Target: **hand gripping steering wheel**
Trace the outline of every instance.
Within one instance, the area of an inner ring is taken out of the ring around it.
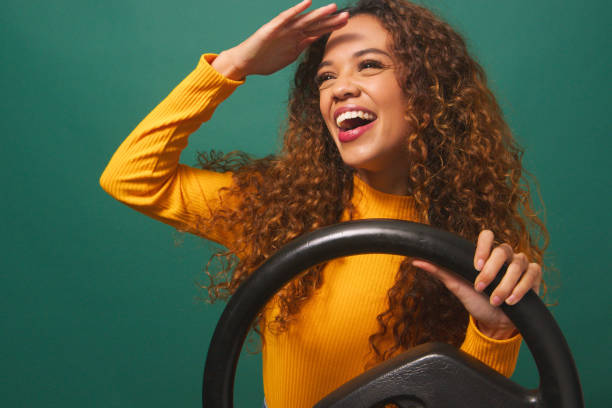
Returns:
[[[539,389],[528,390],[504,377],[470,356],[444,344],[430,343],[419,346],[381,364],[350,381],[321,400],[315,407],[352,408],[381,406],[385,403],[394,403],[402,408],[455,407],[459,408],[494,407],[583,408],[584,404],[578,374],[569,348],[559,328],[549,311],[534,292],[530,290],[519,303],[513,306],[503,305],[502,309],[521,333],[534,358],[540,377]],[[234,376],[241,348],[254,318],[280,288],[301,272],[317,264],[340,257],[368,253],[396,254],[426,259],[459,274],[472,283],[478,273],[473,267],[474,244],[449,233],[420,224],[396,220],[362,220],[342,223],[320,229],[304,235],[288,244],[271,257],[239,287],[228,303],[218,323],[209,347],[204,374],[202,394],[204,408],[232,408]],[[485,289],[489,295],[505,271],[505,266],[496,280]]]

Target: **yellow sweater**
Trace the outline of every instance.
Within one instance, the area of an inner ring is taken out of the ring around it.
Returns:
[[[289,330],[278,335],[266,333],[263,354],[264,390],[269,408],[295,407],[310,407],[329,392],[362,372],[370,356],[368,336],[378,331],[376,316],[386,309],[386,293],[393,283],[402,257],[374,254],[349,257],[329,262],[324,271],[324,284],[301,310],[298,321],[289,326]],[[208,54],[203,56],[196,69],[175,88],[136,128],[121,145],[109,163],[100,180],[102,187],[116,199],[150,216],[182,230],[189,231],[231,247],[231,236],[220,227],[200,232],[196,226],[202,218],[206,218],[219,203],[218,189],[232,184],[232,176],[228,173],[216,173],[179,164],[180,154],[187,144],[188,136],[211,117],[216,107],[242,83],[225,78],[208,65],[216,56]],[[355,176],[353,203],[357,210],[357,218],[389,218],[417,220],[412,197],[390,195],[374,190]],[[507,376],[512,375],[521,341],[520,336],[501,341],[488,338],[480,333],[471,318],[462,349]]]

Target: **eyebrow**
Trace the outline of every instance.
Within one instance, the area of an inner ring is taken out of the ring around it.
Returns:
[[[392,56],[388,53],[380,49],[376,48],[368,48],[355,52],[352,57],[353,58],[358,58],[366,54],[370,54],[371,53],[384,55],[390,58]],[[318,69],[323,68],[321,67],[332,65],[332,61],[323,61],[319,64]]]

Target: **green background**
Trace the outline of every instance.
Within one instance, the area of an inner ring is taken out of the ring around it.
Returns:
[[[113,151],[137,123],[195,66],[201,52],[217,52],[234,45],[290,3],[281,0],[264,2],[183,0],[173,1],[106,0],[23,1],[5,0],[0,5],[2,178],[2,221],[0,320],[0,404],[4,407],[124,407],[199,406],[203,362],[209,340],[222,305],[209,306],[198,300],[197,282],[211,249],[207,243],[178,233],[115,202],[98,187],[98,179]],[[553,296],[559,303],[553,310],[573,351],[581,375],[587,407],[609,406],[612,394],[608,379],[612,339],[610,288],[611,169],[610,82],[612,5],[606,1],[543,0],[535,1],[446,0],[428,2],[466,36],[471,48],[484,66],[513,130],[526,150],[525,165],[538,178],[547,211],[546,218],[552,239],[548,259],[558,269]],[[213,120],[194,135],[182,161],[193,165],[198,149],[245,150],[258,155],[273,152],[277,145],[279,123],[283,116],[291,68],[273,76],[252,78],[219,108]],[[260,356],[248,355],[241,360],[237,392],[237,406],[261,406]],[[531,387],[538,384],[531,359],[523,353],[515,379]]]

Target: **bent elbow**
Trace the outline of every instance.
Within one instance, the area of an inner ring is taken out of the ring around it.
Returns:
[[[110,162],[101,175],[99,179],[99,183],[102,189],[111,196],[116,199],[122,201],[121,199],[125,192],[124,193],[125,188],[122,188],[122,178],[120,173]]]
[[[133,193],[125,180],[125,176],[119,171],[109,164],[105,170],[104,170],[99,179],[99,183],[102,189],[112,197],[121,202],[127,204],[131,203],[130,197]]]
[[[101,188],[110,195],[112,196],[112,177],[109,176],[108,172],[108,168],[104,170],[99,179],[99,183]]]
[[[168,189],[172,186],[171,179],[166,179],[151,176],[150,171],[145,170],[137,171],[133,169],[124,167],[116,167],[109,164],[100,177],[99,182],[102,189],[115,199],[120,202],[141,211],[146,211],[159,205],[161,199],[163,200]]]

